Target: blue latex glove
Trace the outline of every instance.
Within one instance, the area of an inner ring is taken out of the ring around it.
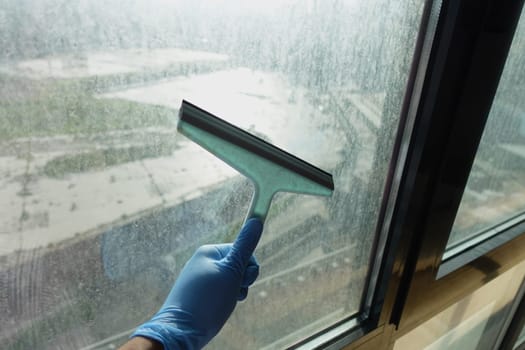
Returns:
[[[131,336],[141,336],[155,340],[161,343],[165,350],[172,350],[201,349],[219,332],[233,311],[237,302],[246,299],[249,286],[256,280],[260,268],[252,255],[261,235],[263,225],[259,219],[249,219],[244,226],[233,244],[207,245],[199,247],[190,260],[186,263],[161,309],[155,315],[152,319],[139,327]]]

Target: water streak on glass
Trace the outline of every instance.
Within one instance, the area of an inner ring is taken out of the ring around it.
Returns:
[[[233,0],[4,0],[0,8],[0,342],[5,349],[112,349],[124,342],[132,329],[150,317],[162,303],[180,269],[199,244],[232,242],[242,222],[252,191],[247,180],[176,132],[176,120],[181,100],[185,98],[334,175],[335,191],[331,199],[291,194],[278,195],[271,206],[263,238],[256,252],[262,270],[245,303],[240,304],[218,337],[208,347],[214,349],[282,348],[357,312],[366,278],[378,212],[424,2],[419,0],[315,0],[255,1]]]

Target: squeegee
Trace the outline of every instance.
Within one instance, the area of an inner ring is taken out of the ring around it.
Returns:
[[[183,100],[179,112],[178,131],[207,150],[250,179],[254,186],[254,194],[245,220],[255,217],[264,222],[268,212],[274,194],[280,191],[314,195],[328,196],[332,194],[334,187],[332,175],[249,133],[198,107],[193,104]]]

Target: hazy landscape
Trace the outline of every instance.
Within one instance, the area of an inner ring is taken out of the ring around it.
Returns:
[[[388,1],[270,1],[248,5],[241,1],[163,1],[12,0],[0,8],[0,341],[9,349],[114,349],[159,307],[185,261],[201,243],[232,242],[241,224],[252,193],[251,185],[235,171],[176,132],[178,107],[184,98],[333,174],[336,190],[330,199],[282,193],[275,197],[257,254],[262,271],[246,302],[241,303],[219,336],[210,345],[211,349],[282,348],[359,311],[378,215],[422,9],[421,1],[411,0],[393,4]],[[480,202],[494,210],[494,200],[516,198],[516,204],[505,209],[512,214],[522,204],[524,167],[511,168],[498,164],[491,148],[473,168],[482,185],[469,187],[465,212],[458,224],[458,237],[471,232],[480,216],[490,219]],[[521,153],[519,132],[514,140],[505,142],[495,137],[498,152]],[[494,172],[501,176],[499,189],[487,191],[482,180]]]

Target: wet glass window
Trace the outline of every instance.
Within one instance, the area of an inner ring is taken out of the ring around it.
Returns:
[[[366,281],[377,219],[424,2],[417,0],[325,0],[245,1],[163,0],[4,0],[0,8],[0,340],[4,349],[110,349],[124,342],[134,328],[152,315],[162,303],[183,264],[200,244],[232,242],[240,227],[252,194],[251,184],[232,169],[176,132],[177,112],[183,98],[333,174],[336,190],[331,198],[281,193],[274,199],[256,255],[261,265],[261,274],[244,303],[240,304],[218,337],[208,346],[213,349],[279,348],[292,344],[358,312]],[[508,88],[497,121],[507,123],[490,143],[498,150],[492,161],[503,162],[502,153],[512,157],[508,167],[518,166],[517,141],[524,136],[523,107],[514,99],[517,74],[507,74]],[[497,201],[505,190],[514,193],[521,171],[493,166],[488,159],[480,169],[506,179],[514,177],[513,186],[500,179],[483,194]]]
[[[525,91],[525,59],[523,55],[525,48],[525,19],[522,14],[487,122],[468,181],[447,247],[449,249],[483,240],[505,228],[523,220],[525,209],[525,102],[523,98]]]

